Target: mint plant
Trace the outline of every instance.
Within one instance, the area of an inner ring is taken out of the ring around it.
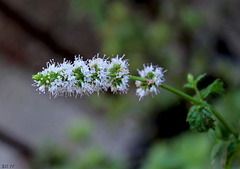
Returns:
[[[73,63],[64,59],[63,63],[56,63],[52,60],[47,63],[47,68],[43,68],[43,71],[38,73],[32,77],[34,81],[33,86],[36,86],[39,93],[45,93],[47,91],[51,97],[63,96],[63,95],[67,96],[82,97],[85,95],[89,95],[95,92],[99,93],[108,91],[109,89],[115,94],[126,94],[129,86],[128,84],[129,80],[135,80],[136,88],[136,94],[139,98],[139,102],[144,96],[158,94],[160,93],[160,88],[167,90],[191,102],[192,105],[190,109],[186,120],[189,122],[190,128],[198,132],[209,132],[214,133],[216,140],[221,140],[220,144],[217,143],[213,150],[213,158],[227,143],[227,147],[225,150],[225,159],[223,159],[225,169],[230,169],[231,164],[236,154],[240,148],[238,131],[236,131],[212,105],[206,102],[210,95],[223,94],[224,92],[224,84],[218,79],[203,89],[199,90],[198,87],[199,82],[207,75],[203,74],[194,79],[193,75],[188,74],[188,83],[184,85],[185,88],[189,88],[195,92],[195,96],[191,96],[181,91],[167,85],[163,83],[165,79],[163,74],[167,71],[162,68],[151,64],[143,65],[144,69],[142,70],[138,70],[139,76],[134,76],[129,74],[129,65],[127,61],[123,59],[124,55],[121,57],[112,58],[109,61],[107,57],[100,58],[98,53],[98,55],[88,60],[84,61],[80,55],[75,57],[75,59]],[[225,129],[229,135],[226,138],[217,136],[219,131]]]

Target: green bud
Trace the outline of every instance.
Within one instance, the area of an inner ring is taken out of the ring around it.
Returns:
[[[34,75],[32,77],[33,80],[38,80],[39,78],[38,74]]]
[[[119,72],[120,68],[121,68],[121,64],[114,64],[113,67],[111,67],[109,71],[110,73],[114,73],[114,74]]]
[[[151,72],[150,71],[147,75],[147,78],[152,79],[155,77],[155,74]]]
[[[192,74],[188,74],[187,78],[190,85],[191,84],[194,82],[194,78]]]

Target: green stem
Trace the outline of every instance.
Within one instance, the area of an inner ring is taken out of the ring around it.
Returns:
[[[238,138],[238,132],[232,128],[222,116],[222,115],[215,110],[212,106],[208,104],[204,101],[199,99],[201,99],[201,97],[198,99],[193,97],[178,90],[167,85],[163,84],[162,83],[161,88],[162,88],[167,90],[177,95],[182,97],[187,100],[198,105],[202,105],[207,104],[210,108],[213,113],[219,121],[223,124],[225,128],[237,138]],[[129,75],[129,78],[133,80],[136,80],[144,82],[147,80],[145,79],[140,77]],[[109,74],[110,77],[116,77],[116,75],[114,74]]]
[[[204,102],[191,96],[184,93],[176,89],[164,84],[162,84],[161,87],[169,91],[182,97],[185,98],[185,99],[190,101],[196,104],[201,105],[204,103]]]
[[[162,84],[161,87],[165,89],[182,97],[194,103],[199,105],[203,105],[207,103],[203,102],[205,101],[199,100],[188,95],[176,89],[171,87],[164,84]],[[207,104],[210,108],[213,113],[217,118],[225,127],[225,128],[237,138],[238,138],[238,132],[233,129],[222,116],[222,115],[215,110],[211,105]]]
[[[144,82],[147,80],[145,79],[140,77],[129,75],[129,78],[132,80],[136,80]]]
[[[210,105],[208,103],[208,105],[213,113],[218,119],[226,128],[229,132],[231,132],[238,140],[238,133],[233,127],[232,129],[232,125],[231,127],[227,122],[222,116],[219,112],[215,111],[217,110],[215,109]]]
[[[161,87],[165,89],[182,97],[194,103],[199,105],[203,105],[206,104],[205,102],[192,97],[176,89],[171,87],[164,84],[162,84]],[[238,138],[238,132],[232,128],[232,126],[228,124],[226,120],[222,117],[222,115],[215,110],[211,105],[207,104],[208,105],[213,113],[217,118],[224,126],[225,128],[237,138]]]
[[[128,77],[132,80],[136,80],[144,82],[146,81],[146,79],[136,76],[129,75]],[[113,73],[109,73],[108,76],[112,77],[116,77],[117,76]]]

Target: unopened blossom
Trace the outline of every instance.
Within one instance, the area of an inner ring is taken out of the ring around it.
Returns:
[[[50,87],[51,87],[51,83],[59,76],[60,76],[59,70],[60,70],[59,68],[54,61],[55,60],[50,60],[50,61],[46,63],[47,68],[43,68],[43,71],[38,73],[38,74],[33,76],[34,82],[33,86],[36,86],[39,93],[45,93],[45,90]]]
[[[164,81],[164,73],[163,68],[156,66],[152,66],[152,64],[151,64],[146,66],[144,65],[143,64],[144,69],[142,70],[138,70],[138,72],[141,78],[145,79],[147,80],[143,82],[137,80],[135,83],[137,88],[136,93],[136,94],[139,98],[140,101],[144,96],[146,96],[150,94],[156,94],[156,95],[160,92],[158,88]]]
[[[59,63],[57,64],[52,60],[49,61],[51,62],[47,62],[47,68],[43,68],[43,71],[33,76],[34,82],[33,86],[36,86],[39,93],[45,93],[46,88],[51,97],[64,96],[62,95],[71,96],[81,97],[84,95],[88,95],[93,93],[94,91],[91,84],[92,79],[90,70],[85,61],[84,62],[80,56],[75,56],[75,59],[73,63],[64,59],[63,63]]]
[[[127,93],[128,87],[129,86],[128,84],[129,76],[128,78],[129,71],[128,67],[129,65],[127,61],[128,60],[123,60],[124,56],[124,55],[121,57],[118,56],[118,54],[116,58],[112,58],[108,70],[109,73],[114,75],[116,76],[111,76],[109,81],[111,90],[114,93]]]

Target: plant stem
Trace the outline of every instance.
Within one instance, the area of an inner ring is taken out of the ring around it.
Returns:
[[[230,126],[227,122],[222,116],[219,112],[215,111],[217,110],[215,109],[210,105],[208,103],[208,105],[213,113],[218,119],[226,128],[229,132],[231,132],[238,140],[238,132],[231,127],[233,126]]]
[[[132,80],[136,80],[144,82],[147,80],[145,79],[140,77],[129,75],[129,78]]]
[[[199,100],[188,95],[176,89],[171,87],[164,84],[162,84],[161,87],[165,89],[182,97],[194,103],[199,105],[203,105],[207,103],[203,102],[205,101]],[[238,138],[238,132],[233,129],[222,116],[222,115],[215,110],[211,105],[207,104],[210,108],[213,113],[219,121],[223,124],[225,128],[237,138]]]
[[[201,100],[199,100],[188,95],[176,89],[171,87],[164,84],[162,84],[161,87],[165,89],[182,97],[196,104],[201,105],[207,104],[210,108],[213,113],[219,121],[223,124],[225,128],[237,138],[238,138],[238,132],[233,129],[222,116],[220,113],[219,113],[210,105]]]
[[[176,89],[164,84],[162,84],[161,87],[169,91],[182,97],[185,98],[185,99],[190,101],[196,104],[201,105],[204,103],[204,102],[191,96],[184,93]]]
[[[146,79],[136,76],[129,75],[128,77],[132,80],[136,80],[144,82],[146,81]],[[113,73],[109,73],[108,76],[112,77],[116,77],[117,76]]]
[[[210,108],[213,113],[219,121],[223,124],[225,128],[237,138],[238,138],[238,132],[232,128],[222,116],[221,114],[216,111],[213,107],[205,102],[206,101],[201,100],[201,97],[198,99],[191,96],[181,91],[164,84],[162,84],[161,87],[162,88],[167,90],[177,95],[182,97],[187,100],[198,105],[202,105],[207,104]],[[144,82],[147,80],[145,79],[140,77],[129,75],[129,78],[133,80],[136,80]],[[114,74],[109,74],[110,77],[116,77],[116,75]]]

